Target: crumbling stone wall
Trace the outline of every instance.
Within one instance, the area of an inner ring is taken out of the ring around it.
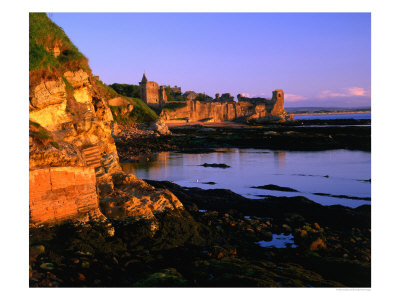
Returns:
[[[216,93],[216,100],[212,101],[187,101],[187,105],[174,111],[166,110],[162,111],[161,116],[164,120],[173,122],[179,120],[186,119],[193,122],[201,121],[220,122],[233,120],[254,121],[274,121],[285,120],[289,117],[284,109],[284,96],[282,90],[275,90],[272,99],[260,98],[248,98],[242,97],[239,93],[239,102],[234,102],[231,95],[227,93],[220,96]]]

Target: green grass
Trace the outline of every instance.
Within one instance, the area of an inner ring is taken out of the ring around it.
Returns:
[[[63,77],[64,72],[69,71],[76,71],[81,69],[92,75],[87,59],[74,45],[62,29],[49,19],[46,13],[29,13],[29,74],[30,80],[29,84],[30,88],[34,86],[44,78],[57,77],[61,77],[66,85],[67,97],[73,97],[73,88],[69,82]],[[157,114],[138,98],[125,97],[135,108],[128,114],[122,114],[122,108],[111,108],[115,121],[121,123],[146,122],[150,122],[158,118]],[[107,85],[96,79],[91,81],[97,92],[96,97],[101,97],[106,100],[121,96],[114,89]],[[138,86],[119,85],[123,92],[128,92],[132,95],[138,96]],[[56,45],[60,48],[60,56],[54,57],[52,50]],[[45,134],[39,130],[36,134],[40,138],[45,138]],[[69,106],[67,110],[72,110]]]
[[[87,58],[82,54],[70,40],[63,30],[49,19],[46,13],[29,13],[29,71],[38,71],[45,72],[49,74],[62,72],[68,70],[74,71],[80,69],[91,72],[89,67]],[[55,45],[58,45],[60,49],[60,55],[56,58],[51,51],[45,50],[54,48]]]
[[[42,140],[46,140],[51,138],[51,137],[48,133],[44,128],[39,129],[38,131],[32,132],[32,135]]]
[[[54,148],[59,149],[60,147],[58,143],[54,141],[51,141],[50,143]]]
[[[29,125],[33,125],[34,127],[39,128],[40,126],[40,124],[31,120],[29,120]]]
[[[139,85],[135,85],[125,84],[113,83],[115,84],[110,85],[115,91],[121,95],[134,98],[140,98],[140,89]]]
[[[97,91],[101,94],[101,96],[108,100],[116,97],[120,97],[121,95],[116,92],[112,87],[105,84],[99,80],[95,79],[95,83]]]
[[[134,107],[132,111],[126,114],[122,114],[122,110],[126,109],[127,106],[110,106],[110,108],[114,118],[114,121],[120,124],[129,124],[139,122],[151,122],[157,119],[158,115],[150,108],[139,98],[133,98],[122,96],[125,99]]]

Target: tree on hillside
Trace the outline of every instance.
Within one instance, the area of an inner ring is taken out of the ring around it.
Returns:
[[[116,92],[124,96],[135,98],[140,98],[140,88],[138,85],[122,84],[116,83],[112,83],[114,84],[110,85]]]

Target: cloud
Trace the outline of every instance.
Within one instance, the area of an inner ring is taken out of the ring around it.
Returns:
[[[244,97],[250,98],[250,94],[248,93],[242,93],[240,94]]]
[[[327,90],[321,91],[318,96],[318,98],[324,99],[325,98],[347,97],[365,97],[369,95],[369,91],[365,89],[360,87],[351,87],[349,88],[342,88],[340,92]]]
[[[298,95],[293,94],[285,93],[284,98],[285,96],[285,101],[290,102],[294,102],[298,101],[307,100],[308,98],[304,96]]]
[[[349,93],[354,96],[365,96],[367,95],[367,91],[363,88],[357,87],[353,87],[348,89]]]

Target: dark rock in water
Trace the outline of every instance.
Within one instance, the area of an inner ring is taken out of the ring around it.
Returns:
[[[364,180],[357,180],[363,182],[367,182],[371,183],[371,177],[370,179]]]
[[[291,215],[295,214],[299,215],[308,222],[312,223],[317,222],[321,225],[339,229],[356,227],[360,226],[365,227],[371,227],[370,212],[367,207],[363,210],[353,209],[339,205],[325,206],[321,205],[302,196],[290,197],[279,197],[269,196],[263,199],[251,199],[244,197],[229,190],[219,189],[211,189],[205,190],[198,188],[183,188],[173,183],[166,181],[160,181],[144,180],[157,188],[166,188],[175,194],[180,200],[185,207],[193,202],[201,209],[212,210],[224,212],[230,209],[238,211],[244,215],[263,217],[272,217],[278,219],[284,219]],[[343,220],[340,222],[336,221],[339,219]]]
[[[331,197],[340,198],[356,200],[362,200],[371,201],[371,198],[369,197],[358,197],[354,196],[340,195],[334,195],[326,193],[312,193],[315,195],[323,196],[327,196]]]
[[[325,196],[331,196],[331,194],[325,193],[313,193],[314,195]]]
[[[250,188],[254,188],[270,190],[280,191],[293,192],[298,192],[297,190],[287,187],[283,187],[271,184],[267,185],[259,186],[254,186]]]
[[[225,164],[219,164],[213,163],[211,164],[205,163],[199,166],[207,167],[220,168],[229,168],[231,167]]]
[[[202,182],[202,184],[214,185],[217,183],[213,182]]]

